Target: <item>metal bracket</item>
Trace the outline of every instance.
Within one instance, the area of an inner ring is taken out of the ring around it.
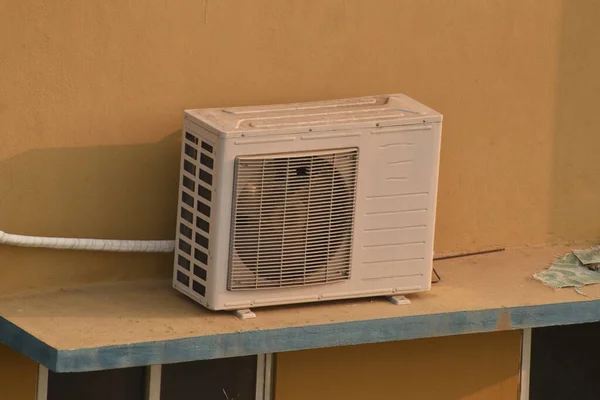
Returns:
[[[402,295],[396,295],[394,296],[390,296],[386,297],[388,301],[395,305],[406,305],[411,304],[411,301],[404,296]]]
[[[251,319],[256,318],[256,314],[249,309],[240,309],[242,310],[237,310],[234,312],[235,316],[241,319]]]

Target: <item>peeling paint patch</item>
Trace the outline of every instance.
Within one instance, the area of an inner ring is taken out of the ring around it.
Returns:
[[[510,313],[508,309],[502,309],[499,314],[498,317],[496,325],[496,330],[501,331],[508,330],[512,329],[512,325]]]

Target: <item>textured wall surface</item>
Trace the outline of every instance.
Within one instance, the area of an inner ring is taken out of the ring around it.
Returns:
[[[280,1],[270,0],[76,1],[3,1],[0,21],[0,230],[25,234],[137,239],[174,238],[179,133],[184,108],[257,104],[324,99],[402,91],[445,114],[436,244],[436,252],[539,243],[554,240],[589,239],[600,235],[600,177],[594,152],[600,145],[600,115],[593,104],[600,94],[599,55],[600,28],[593,21],[600,11],[600,3],[590,0],[460,0],[374,0]],[[171,256],[76,253],[0,248],[0,293],[107,280],[170,275]]]
[[[276,399],[289,400],[309,399],[314,400],[342,399],[347,400],[382,399],[463,400],[518,400],[521,334],[518,330],[493,333],[387,343],[277,354]]]
[[[592,0],[294,0],[50,1],[34,0],[16,1],[0,0],[0,228],[8,232],[44,235],[139,239],[172,239],[174,231],[180,125],[184,108],[316,100],[403,91],[445,114],[436,243],[436,252],[596,238],[600,235],[600,176],[596,153],[600,145],[600,114],[596,109],[600,92],[600,28],[595,20],[600,11],[600,2]],[[280,355],[277,394],[288,400],[312,386],[311,398],[371,398],[374,391],[384,398],[400,388],[416,398],[435,398],[435,390],[443,390],[449,399],[515,398],[518,338],[515,333],[441,339]],[[0,294],[98,281],[170,276],[171,256],[77,253],[0,247]],[[0,363],[9,364],[1,390],[25,390],[22,398],[32,398],[34,366],[0,347]],[[378,370],[366,382],[361,371]],[[22,367],[22,380],[10,377]],[[351,396],[369,391],[368,397]]]
[[[0,343],[0,399],[7,400],[36,400],[37,364],[33,361],[5,346]]]

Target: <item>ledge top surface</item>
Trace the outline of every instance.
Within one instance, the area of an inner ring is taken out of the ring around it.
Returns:
[[[72,372],[176,362],[357,344],[421,338],[598,321],[600,317],[600,285],[583,287],[583,296],[572,289],[554,290],[533,279],[532,275],[548,266],[554,258],[571,250],[564,246],[518,248],[496,253],[437,261],[434,266],[443,278],[430,292],[408,296],[410,305],[394,305],[382,298],[352,300],[256,309],[257,319],[240,320],[231,313],[209,311],[173,290],[169,281],[134,281],[94,285],[0,298],[0,341],[55,371]]]

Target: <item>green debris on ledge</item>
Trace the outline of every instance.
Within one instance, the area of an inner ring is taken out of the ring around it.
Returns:
[[[557,288],[573,287],[578,291],[582,286],[600,283],[600,272],[597,271],[600,269],[600,246],[594,246],[587,249],[575,250],[555,260],[550,267],[543,271],[533,275],[534,278],[553,288]]]

